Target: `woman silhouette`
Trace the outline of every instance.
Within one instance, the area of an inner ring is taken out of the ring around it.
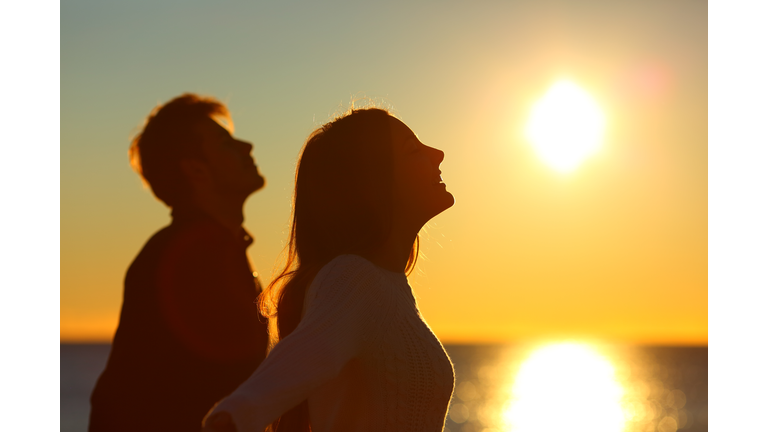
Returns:
[[[266,359],[248,380],[211,410],[204,422],[205,431],[261,432],[269,426],[278,431],[336,431],[441,431],[454,384],[452,364],[439,341],[422,319],[406,277],[414,268],[418,252],[418,232],[427,221],[453,205],[454,199],[441,181],[439,168],[444,152],[424,145],[406,125],[382,109],[357,109],[313,132],[307,140],[297,168],[292,224],[286,266],[261,297],[261,307],[270,320],[270,332],[273,348]]]

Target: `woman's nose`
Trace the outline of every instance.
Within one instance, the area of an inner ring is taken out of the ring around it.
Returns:
[[[436,162],[438,165],[443,161],[444,157],[444,152],[438,149],[434,148],[432,148],[433,158]]]

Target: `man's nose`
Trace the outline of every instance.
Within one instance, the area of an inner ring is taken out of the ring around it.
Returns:
[[[241,148],[246,154],[250,154],[253,148],[253,146],[251,143],[244,141],[238,140],[239,145],[240,143]]]

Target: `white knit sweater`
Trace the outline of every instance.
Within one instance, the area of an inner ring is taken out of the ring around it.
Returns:
[[[336,258],[322,268],[306,292],[304,315],[296,330],[277,344],[266,359],[248,380],[215,407],[210,414],[225,411],[231,414],[239,432],[260,432],[277,417],[304,400],[308,400],[312,432],[368,431],[442,431],[454,381],[452,364],[441,344],[421,317],[405,274],[387,271],[356,255],[344,255]]]

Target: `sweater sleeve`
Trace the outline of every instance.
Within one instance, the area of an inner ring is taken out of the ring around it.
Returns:
[[[238,432],[260,432],[275,419],[308,397],[313,390],[338,375],[347,362],[361,353],[365,346],[374,342],[383,330],[390,308],[387,299],[391,297],[373,264],[358,256],[345,255],[336,258],[322,268],[307,291],[305,314],[298,326],[291,334],[277,344],[254,374],[229,396],[221,401],[208,415],[227,411],[232,417]]]

